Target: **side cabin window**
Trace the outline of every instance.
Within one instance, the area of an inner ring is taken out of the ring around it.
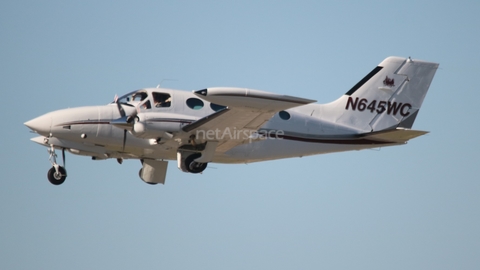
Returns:
[[[204,106],[204,105],[203,101],[197,98],[190,98],[186,100],[186,103],[188,107],[194,110],[199,110],[203,108]]]
[[[171,105],[171,99],[172,101],[170,94],[165,93],[153,92],[154,107],[158,108],[165,107],[170,107]]]
[[[289,120],[291,117],[290,113],[289,113],[286,111],[280,111],[279,113],[279,117],[284,120]]]

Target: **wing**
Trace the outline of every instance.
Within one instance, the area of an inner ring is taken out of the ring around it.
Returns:
[[[258,129],[270,119],[277,112],[291,108],[315,102],[315,100],[306,99],[295,97],[275,94],[256,90],[239,88],[209,88],[194,92],[197,96],[210,102],[228,106],[228,107],[185,126],[181,129],[191,135],[195,135],[196,140],[218,142],[216,149],[217,152],[224,152],[238,145],[252,141]]]

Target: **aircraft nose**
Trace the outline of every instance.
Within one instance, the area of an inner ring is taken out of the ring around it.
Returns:
[[[24,123],[25,126],[38,133],[45,136],[48,136],[51,130],[51,126],[52,118],[50,114],[47,114],[43,115],[28,121]]]

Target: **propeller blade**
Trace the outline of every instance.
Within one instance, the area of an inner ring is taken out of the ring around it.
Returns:
[[[127,130],[126,129],[124,130],[123,143],[122,152],[126,151],[125,150],[126,140],[127,134]]]
[[[116,102],[117,106],[118,109],[121,116],[121,117],[125,117],[126,115],[126,114],[123,108],[120,103]]]
[[[138,103],[135,107],[135,111],[134,111],[127,117],[127,121],[128,123],[132,123],[134,119],[140,112],[140,106]]]

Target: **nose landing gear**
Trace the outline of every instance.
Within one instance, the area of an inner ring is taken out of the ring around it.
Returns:
[[[59,185],[63,183],[66,179],[67,175],[65,167],[65,150],[66,149],[62,148],[62,153],[63,167],[58,164],[57,165],[56,158],[57,156],[55,152],[55,147],[54,149],[53,144],[49,150],[48,148],[49,156],[50,154],[49,159],[52,164],[52,168],[50,168],[49,172],[48,170],[47,177],[51,184],[55,185]]]

